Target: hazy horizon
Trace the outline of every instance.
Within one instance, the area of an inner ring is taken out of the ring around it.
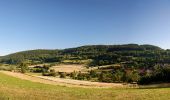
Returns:
[[[169,35],[170,30],[169,25],[170,27],[170,1],[166,0],[49,0],[1,0],[0,3],[0,23],[0,56],[21,51],[37,49],[60,49],[76,47],[86,45],[96,45],[101,44],[105,45],[126,44],[132,43],[139,44],[149,44],[158,46],[164,49],[170,49],[170,33]]]

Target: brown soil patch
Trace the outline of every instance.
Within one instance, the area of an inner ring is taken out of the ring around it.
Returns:
[[[53,66],[52,69],[53,69],[57,72],[63,72],[70,73],[75,71],[79,72],[77,71],[82,71],[82,72],[87,70],[87,68],[82,65],[75,65],[77,64],[68,65],[60,64],[62,65]]]

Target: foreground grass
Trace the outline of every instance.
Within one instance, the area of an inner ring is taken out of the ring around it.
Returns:
[[[93,88],[94,89],[86,88],[79,88],[71,87],[57,86],[49,85],[38,83],[36,83],[24,80],[19,79],[0,73],[0,100],[98,100],[96,99],[101,100],[170,100],[170,88],[149,89],[111,89]]]

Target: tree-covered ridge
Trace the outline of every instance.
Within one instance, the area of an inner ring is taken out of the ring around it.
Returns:
[[[76,48],[64,49],[64,52],[70,53],[77,52],[107,52],[122,51],[131,51],[135,50],[136,51],[151,50],[162,50],[161,48],[156,46],[150,45],[145,45],[131,44],[128,44],[124,45],[90,45],[78,47]]]
[[[27,51],[19,52],[12,54],[1,57],[1,62],[7,63],[10,64],[16,64],[26,60],[35,61],[40,61],[46,58],[49,58],[58,56],[58,54],[59,50],[47,50],[39,49],[37,50],[31,50]]]
[[[16,53],[1,57],[1,62],[11,64],[15,64],[19,62],[27,60],[31,61],[45,62],[54,62],[59,61],[62,59],[73,59],[71,58],[78,59],[93,59],[96,64],[103,61],[103,62],[107,62],[104,64],[111,64],[120,61],[124,61],[128,59],[132,59],[132,57],[153,57],[158,56],[158,54],[157,52],[161,53],[166,52],[166,51],[156,46],[150,45],[145,45],[131,44],[128,44],[124,45],[93,45],[83,46],[75,48],[72,48],[60,50],[41,50],[43,49],[26,51]]]

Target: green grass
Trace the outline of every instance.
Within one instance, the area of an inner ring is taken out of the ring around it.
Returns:
[[[16,78],[0,73],[0,100],[169,100],[170,98],[170,88],[147,89],[114,89],[90,88],[79,88],[71,87],[57,86],[49,85],[38,83],[23,80]]]

